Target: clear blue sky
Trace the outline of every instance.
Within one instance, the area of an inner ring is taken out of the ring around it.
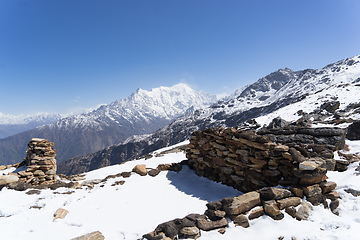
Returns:
[[[288,67],[294,70],[309,68],[321,68],[330,63],[360,54],[360,0],[258,0],[247,1],[235,0],[85,0],[0,0],[0,112],[7,114],[30,114],[38,112],[51,112],[66,113],[75,109],[93,107],[101,103],[108,103],[128,96],[138,88],[149,90],[159,86],[171,86],[179,82],[185,82],[195,89],[216,94],[225,92],[232,93],[235,89],[252,82],[280,68]]]

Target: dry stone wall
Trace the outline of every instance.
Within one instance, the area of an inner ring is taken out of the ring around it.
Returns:
[[[313,157],[309,154],[303,154],[300,149],[290,146],[274,143],[267,135],[259,135],[252,131],[237,130],[233,128],[221,128],[217,129],[207,129],[203,131],[195,131],[192,135],[187,150],[187,157],[189,160],[189,165],[195,170],[197,174],[233,187],[241,191],[247,192],[267,187],[280,185],[285,186],[307,186],[323,182],[327,179],[326,174],[327,170],[335,170],[336,161],[330,155]]]

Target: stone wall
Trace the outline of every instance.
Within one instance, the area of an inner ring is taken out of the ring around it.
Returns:
[[[304,128],[301,132],[303,138],[312,139],[311,143],[316,145],[320,152],[317,154],[312,153],[318,149],[302,148],[298,145],[289,143],[286,145],[272,142],[270,137],[265,135],[259,135],[252,131],[237,130],[233,128],[220,128],[218,129],[207,129],[203,131],[196,131],[192,134],[187,151],[187,157],[189,160],[189,166],[193,168],[197,174],[233,187],[243,192],[247,192],[267,187],[280,185],[285,186],[307,186],[323,182],[327,179],[326,174],[327,170],[334,170],[336,163],[333,157],[331,150],[335,150],[337,146],[342,146],[339,142],[343,141],[343,137],[333,143],[334,149],[327,148],[326,144],[321,144],[321,142],[313,142],[319,139],[337,140],[332,134],[325,135],[317,134],[313,134],[314,130]],[[297,139],[296,132],[292,132],[293,142]]]

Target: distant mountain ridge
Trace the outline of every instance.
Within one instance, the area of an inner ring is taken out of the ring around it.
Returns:
[[[12,135],[38,127],[43,125],[50,124],[58,120],[63,117],[61,114],[56,114],[42,113],[31,115],[21,115],[17,116],[11,115],[7,115],[0,113],[0,139],[5,138]]]
[[[4,164],[19,162],[24,156],[27,143],[32,137],[37,137],[46,138],[55,143],[55,148],[57,151],[57,158],[58,163],[68,158],[93,152],[118,143],[135,134],[144,134],[151,133],[168,124],[175,118],[185,114],[191,109],[199,109],[216,101],[216,97],[210,94],[195,91],[185,84],[180,83],[172,87],[163,87],[155,88],[150,91],[139,89],[128,98],[116,101],[108,105],[104,105],[89,113],[63,118],[49,125],[45,125],[4,139],[0,139],[0,163]]]
[[[187,139],[193,131],[206,128],[223,126],[225,127],[236,126],[250,119],[265,115],[292,103],[305,100],[308,95],[313,94],[326,88],[333,85],[350,84],[355,85],[360,82],[360,56],[345,59],[329,65],[319,70],[309,69],[298,71],[293,71],[287,68],[276,71],[260,79],[256,82],[248,86],[244,90],[224,101],[220,101],[206,108],[194,111],[183,117],[177,119],[165,127],[149,135],[131,137],[123,143],[109,147],[100,151],[66,160],[58,166],[58,171],[67,174],[74,174],[87,171],[133,159],[162,147],[169,146]]]

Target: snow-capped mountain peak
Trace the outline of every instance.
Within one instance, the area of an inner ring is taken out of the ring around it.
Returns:
[[[58,152],[57,157],[58,163],[69,158],[97,151],[106,147],[122,142],[132,135],[147,134],[151,133],[167,125],[177,117],[185,115],[191,110],[205,107],[216,101],[216,97],[212,95],[195,91],[185,84],[181,83],[171,87],[164,87],[154,88],[149,91],[141,89],[139,89],[130,96],[124,99],[118,100],[108,105],[104,105],[90,112],[63,118],[49,125],[44,125],[35,129],[11,137],[5,142],[0,145],[0,161],[8,163],[22,158],[23,152],[21,150],[28,140],[35,136],[52,140],[56,144]],[[9,144],[6,142],[15,142],[15,144]],[[17,148],[19,149],[13,150],[9,148]],[[13,155],[14,151],[17,155]]]

